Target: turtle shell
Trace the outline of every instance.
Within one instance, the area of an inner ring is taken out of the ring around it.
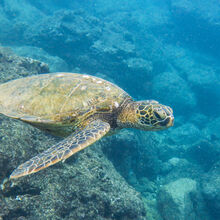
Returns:
[[[112,113],[116,108],[120,107],[125,100],[130,97],[127,93],[117,86],[103,79],[88,75],[72,73],[54,73],[52,74],[44,74],[13,80],[0,85],[0,113],[13,118],[19,119],[38,127],[46,130],[51,128],[55,131],[61,130],[65,133],[69,133],[72,131],[64,131],[64,126],[65,127],[71,130],[83,121],[97,113]]]

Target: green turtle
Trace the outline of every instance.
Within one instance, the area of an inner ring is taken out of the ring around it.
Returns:
[[[163,130],[173,125],[174,118],[172,109],[153,100],[139,101],[135,101],[123,90],[117,86],[103,79],[89,75],[73,73],[60,73],[42,74],[9,81],[0,85],[0,113],[12,118],[17,119],[57,136],[65,137],[64,139],[48,149],[17,167],[10,176],[11,179],[16,178],[37,172],[60,161],[64,160],[79,151],[89,146],[107,134],[114,133],[123,128],[134,128],[151,131]]]

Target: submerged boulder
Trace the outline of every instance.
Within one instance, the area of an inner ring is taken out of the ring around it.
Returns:
[[[38,74],[43,73],[49,72],[49,68],[47,64],[31,58],[23,57],[18,56],[13,53],[10,48],[0,47],[0,83],[17,78],[24,77],[30,75]]]
[[[9,189],[5,189],[4,198],[5,206],[14,208],[5,214],[0,213],[5,219],[10,219],[14,215],[20,216],[15,211],[19,209],[21,214],[29,219],[101,219],[144,219],[145,213],[144,205],[140,198],[139,194],[131,187],[124,180],[115,170],[111,162],[107,160],[101,150],[101,143],[76,155],[63,164],[61,163],[56,166],[47,169],[37,174],[18,180],[15,186]]]
[[[218,118],[215,118],[209,121],[209,122],[205,128],[203,130],[204,136],[208,139],[213,141],[214,140],[212,139],[220,141],[218,140],[220,140],[220,131],[219,133],[220,127],[220,117],[216,117]]]
[[[158,195],[158,206],[161,214],[164,220],[197,220],[195,219],[205,220],[209,219],[205,211],[201,197],[198,192],[197,187],[196,181],[193,180],[188,178],[181,178],[162,187]]]
[[[213,217],[213,219],[217,219],[219,217],[220,213],[220,171],[220,162],[215,163],[212,168],[204,177],[202,183],[202,193],[209,208],[210,212]]]
[[[155,76],[153,80],[153,84],[152,88],[153,96],[156,100],[161,100],[161,102],[168,104],[166,105],[171,105],[175,110],[175,112],[183,113],[183,111],[185,115],[191,111],[189,110],[196,106],[196,99],[194,94],[185,80],[178,75],[175,71],[171,71],[169,72],[164,72]]]
[[[201,19],[205,20],[211,24],[213,25],[217,25],[217,23],[220,19],[220,14],[219,16],[220,8],[218,0],[212,0],[208,1],[204,0],[197,0],[193,1],[187,0],[171,0],[170,3],[171,9],[172,7],[173,12],[180,12],[184,13],[189,16],[188,14],[194,14]]]
[[[201,133],[200,131],[194,124],[190,123],[186,123],[182,125],[177,127],[178,128],[173,129],[171,133],[172,134],[170,138],[173,142],[179,145],[187,145],[196,143],[201,137]]]
[[[64,60],[57,56],[53,56],[49,54],[41,48],[30,46],[15,46],[11,48],[17,55],[25,57],[27,56],[31,58],[36,59],[42,62],[46,62],[50,67],[50,71],[53,72],[67,72],[69,68],[68,67],[67,63]]]

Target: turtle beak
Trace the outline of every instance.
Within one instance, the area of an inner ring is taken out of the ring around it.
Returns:
[[[165,126],[168,128],[173,126],[174,125],[174,121],[173,110],[168,106],[166,106],[163,108],[166,113],[167,117],[165,121],[163,121],[167,124]]]
[[[167,119],[170,121],[168,121],[166,126],[167,128],[173,126],[174,124],[174,117],[172,116]]]

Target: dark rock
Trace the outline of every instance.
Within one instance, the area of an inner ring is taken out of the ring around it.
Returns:
[[[4,179],[4,178],[7,174],[7,171],[11,168],[10,165],[10,158],[4,154],[3,154],[1,150],[0,151],[0,172],[1,170],[0,175],[0,181]],[[3,137],[3,134],[2,135]]]
[[[159,172],[160,174],[161,161],[158,157],[158,152],[160,147],[161,147],[159,143],[159,139],[155,133],[151,132],[147,133],[145,131],[144,135],[140,135],[138,131],[132,130],[134,131],[128,130],[124,130],[112,138],[114,145],[111,144],[111,142],[106,143],[103,148],[106,155],[112,160],[114,165],[118,171],[122,174],[125,179],[132,184],[136,182],[136,178],[146,177],[150,179],[154,179]]]
[[[51,219],[49,218],[65,219],[144,219],[145,213],[143,205],[137,193],[130,187],[126,183],[115,171],[112,165],[105,157],[100,149],[100,146],[93,146],[93,149],[89,149],[73,157],[64,164],[60,164],[35,175],[19,180],[16,186],[12,188],[5,193],[6,201],[6,206],[12,206],[19,207],[25,215],[30,219]]]
[[[0,40],[4,45],[15,45],[26,44],[28,43],[25,38],[24,35],[27,30],[29,25],[31,24],[31,26],[38,22],[40,18],[41,19],[46,16],[43,12],[39,10],[28,2],[24,1],[25,2],[16,1],[18,0],[13,1],[11,0],[5,1],[3,0],[0,4],[1,27],[3,31],[0,34]],[[37,20],[35,19],[38,18]]]
[[[205,210],[198,191],[196,181],[189,179],[185,178],[181,178],[162,187],[158,195],[158,206],[162,216],[164,220],[194,220],[198,219],[203,220],[208,220],[209,216],[205,212]]]
[[[36,74],[49,72],[49,68],[47,64],[41,62],[33,59],[31,58],[20,57],[16,55],[8,48],[6,48],[0,47],[0,82],[4,82],[13,79],[17,78]]]
[[[181,126],[177,127],[171,131],[171,133],[170,137],[173,141],[175,143],[179,145],[181,144],[182,145],[194,144],[198,142],[200,139],[202,135],[201,136],[201,132],[194,124],[190,123],[186,123]]]
[[[172,106],[175,112],[179,113],[183,113],[184,111],[184,115],[187,115],[193,107],[195,107],[197,101],[194,94],[191,90],[186,81],[177,74],[177,73],[173,71],[171,72],[166,72],[159,74],[153,78],[153,84],[152,89],[153,93],[153,97],[157,100],[161,100],[159,101],[168,105]]]
[[[212,116],[218,116],[216,109],[220,109],[220,102],[218,98],[218,94],[220,93],[220,89],[217,83],[220,79],[218,72],[219,72],[219,67],[217,67],[213,68],[209,63],[209,65],[201,64],[202,63],[195,65],[191,69],[187,71],[187,79],[188,81],[192,86],[196,92],[197,100],[198,98],[198,103],[200,110],[200,112],[204,112]]]
[[[214,140],[210,141],[206,140],[199,140],[201,141],[196,144],[194,144],[187,149],[186,155],[188,159],[194,163],[198,163],[205,171],[208,171],[215,163],[219,161],[220,153],[220,145],[219,141]]]
[[[185,80],[194,94],[196,98],[199,111],[193,114],[198,114],[208,115],[212,117],[218,117],[216,109],[220,109],[220,102],[218,96],[220,89],[217,82],[220,80],[218,72],[220,67],[216,62],[215,58],[213,58],[204,53],[197,52],[196,50],[190,50],[185,47],[176,46],[170,45],[166,45],[163,50],[164,50],[164,55],[169,63],[177,70],[179,76]],[[198,123],[202,128],[209,121],[206,120]]]
[[[208,1],[204,0],[197,0],[193,1],[187,0],[170,0],[170,9],[172,13],[172,18],[175,22],[175,38],[174,35],[172,41],[181,42],[181,44],[186,44],[191,47],[195,48],[206,53],[210,53],[215,56],[219,57],[219,47],[220,43],[219,39],[220,29],[219,24],[220,18],[219,14],[220,10],[220,6],[218,0],[212,0]]]
[[[42,48],[35,47],[29,46],[22,46],[18,47],[12,47],[11,48],[16,54],[20,56],[27,57],[27,56],[33,59],[46,63],[50,66],[50,72],[68,72],[68,68],[69,70],[67,63],[62,59],[56,56],[53,56],[44,51]]]
[[[24,37],[30,44],[39,47],[44,48],[45,51],[53,55],[56,55],[62,58],[66,61],[73,65],[71,67],[81,67],[78,65],[86,65],[84,62],[87,62],[87,66],[91,64],[88,61],[89,56],[88,51],[98,37],[101,33],[102,23],[99,19],[85,14],[87,13],[81,10],[76,11],[66,10],[60,10],[55,12],[54,12],[52,16],[45,17],[39,21],[36,25],[34,25],[27,30]]]
[[[213,217],[213,219],[218,219],[220,214],[220,174],[220,164],[218,161],[217,163],[213,165],[212,169],[204,176],[202,183],[202,193],[204,197],[206,203],[210,211],[210,213]]]
[[[176,157],[173,157],[166,162],[164,162],[162,167],[161,168],[161,172],[162,174],[166,174],[170,172],[172,172],[172,170],[176,170],[176,172],[179,168],[181,170],[183,168],[189,166],[189,164],[187,160]]]
[[[203,133],[206,138],[207,139],[213,141],[213,137],[216,140],[220,140],[220,131],[219,133],[220,127],[220,117],[216,117],[218,118],[214,118],[213,120],[210,120],[206,127],[206,128],[203,129]]]
[[[205,128],[207,124],[209,121],[207,116],[201,113],[196,113],[191,115],[193,116],[190,118],[190,122],[197,126],[200,130],[201,129]]]
[[[172,9],[175,10],[184,11],[188,13],[192,13],[197,14],[197,15],[202,17],[204,20],[208,20],[211,23],[216,24],[220,19],[220,6],[218,1],[216,0],[212,0],[208,1],[204,0],[196,0],[192,2],[193,1],[187,0],[172,0],[170,1]]]
[[[184,158],[172,157],[174,158],[171,158],[167,161],[161,164],[161,172],[159,176],[156,178],[160,178],[160,179],[159,183],[163,185],[163,184],[167,184],[174,181],[178,180],[180,178],[192,178],[197,180],[198,179],[204,174],[204,171],[198,164],[190,162],[190,161]],[[178,156],[182,156],[182,157],[184,156],[180,155]]]

